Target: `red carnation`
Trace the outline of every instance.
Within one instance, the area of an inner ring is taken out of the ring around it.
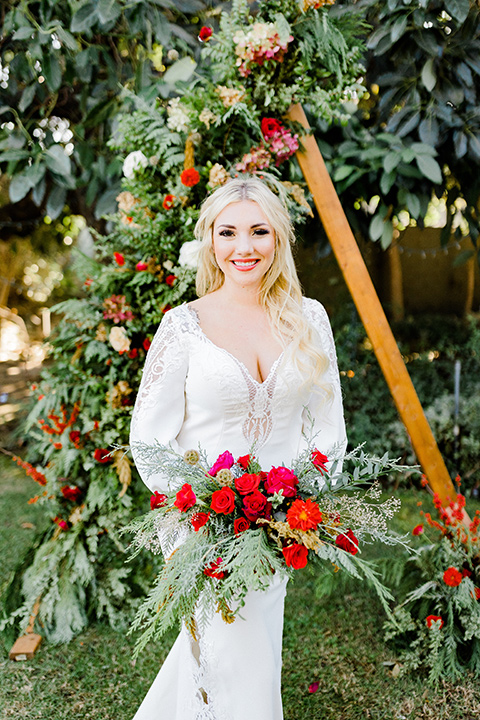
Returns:
[[[140,261],[136,264],[135,269],[140,272],[145,271],[148,269],[148,264],[142,261]]]
[[[204,570],[204,574],[210,577],[220,579],[225,577],[225,572],[218,569],[222,562],[222,558],[218,558],[217,560],[213,562],[208,566]]]
[[[216,476],[219,470],[226,468],[229,469],[234,465],[234,459],[232,455],[229,451],[224,451],[217,459],[212,467],[207,473],[213,477]]]
[[[200,174],[198,172],[195,168],[188,168],[182,172],[180,177],[181,183],[187,187],[191,187],[195,185],[199,182],[200,178]]]
[[[242,469],[247,470],[250,463],[250,455],[244,455],[246,456],[242,456],[237,459],[237,463]]]
[[[235,494],[231,488],[227,486],[226,485],[212,494],[211,505],[212,510],[218,514],[229,514],[234,510],[235,504]]]
[[[75,502],[79,499],[82,494],[81,489],[76,486],[63,486],[61,489],[62,494],[65,499]]]
[[[151,345],[151,341],[149,338],[145,338],[142,344],[145,351],[148,351]]]
[[[196,532],[208,522],[211,513],[200,512],[194,514],[191,519],[191,523],[195,531]]]
[[[350,528],[346,533],[341,533],[337,536],[335,540],[335,544],[340,548],[354,555],[358,552],[358,540]]]
[[[162,205],[165,210],[169,210],[173,207],[176,197],[173,195],[169,194],[164,197],[164,199]]]
[[[150,504],[151,510],[159,508],[165,505],[167,501],[167,495],[163,494],[156,490],[150,498]]]
[[[181,511],[179,512],[184,512],[195,505],[196,500],[196,496],[192,489],[191,484],[185,483],[182,487],[176,494],[176,499],[173,504]]]
[[[240,495],[246,495],[258,489],[260,482],[260,476],[256,474],[245,474],[235,480],[235,487]]]
[[[282,552],[284,556],[286,565],[295,569],[300,569],[306,566],[308,558],[308,549],[304,545],[296,544],[296,543],[283,548]]]
[[[173,286],[176,280],[177,279],[175,275],[171,274],[170,274],[166,277],[165,282],[166,284],[171,287]]]
[[[456,587],[461,584],[462,578],[462,573],[454,567],[450,567],[443,573],[443,579],[446,584],[451,587]]]
[[[284,497],[294,497],[297,491],[298,479],[292,471],[285,467],[282,466],[277,468],[272,467],[267,476],[265,483],[265,489],[270,494],[279,493],[281,490]]]
[[[322,523],[322,514],[320,511],[318,504],[310,499],[304,501],[300,499],[296,499],[292,504],[287,513],[287,522],[292,529],[297,529],[305,531],[310,530],[316,530],[319,523]]]
[[[423,533],[424,531],[424,529],[423,524],[418,524],[420,525],[415,526],[412,531],[412,535],[417,536]]]
[[[267,517],[270,513],[271,505],[267,500],[266,496],[257,490],[243,497],[243,510],[247,518],[253,522],[254,522],[260,517]]]
[[[311,458],[313,464],[322,475],[328,470],[326,466],[328,459],[326,455],[322,454],[319,450],[315,449],[312,453]]]
[[[200,31],[198,37],[201,42],[208,42],[211,37],[213,33],[213,29],[209,27],[205,26],[203,26]]]
[[[250,521],[243,517],[239,517],[241,518],[237,518],[234,522],[234,531],[236,536],[250,528]]]
[[[116,262],[119,266],[123,266],[125,262],[125,258],[124,258],[123,254],[122,254],[118,252],[114,252],[114,258]]]
[[[426,623],[428,628],[431,628],[433,623],[439,621],[440,621],[440,629],[444,626],[444,622],[441,616],[430,615],[426,617]]]
[[[261,129],[262,133],[266,139],[277,133],[280,133],[282,129],[282,124],[277,120],[273,118],[263,118],[261,122]]]
[[[97,462],[104,463],[108,463],[111,459],[109,455],[110,450],[102,448],[96,448],[93,454],[94,458]]]

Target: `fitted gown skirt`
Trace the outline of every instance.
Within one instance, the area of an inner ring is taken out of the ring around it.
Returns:
[[[282,720],[281,676],[284,605],[287,580],[275,577],[268,590],[252,592],[247,595],[245,605],[233,623],[227,625],[218,612],[202,631],[196,644],[184,626],[133,720]]]

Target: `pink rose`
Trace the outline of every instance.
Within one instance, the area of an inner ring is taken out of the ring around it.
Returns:
[[[224,451],[217,459],[212,467],[208,472],[209,475],[214,476],[218,473],[218,471],[225,468],[230,469],[234,463],[234,459],[232,455],[229,451]]]
[[[265,489],[270,494],[279,493],[281,490],[284,497],[294,497],[297,491],[298,479],[292,471],[285,467],[282,466],[277,468],[272,468],[268,474],[265,483]]]

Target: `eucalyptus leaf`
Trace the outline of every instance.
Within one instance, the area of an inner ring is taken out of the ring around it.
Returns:
[[[447,6],[446,8],[448,13],[454,17],[460,24],[465,22],[466,19],[470,10],[470,0],[448,0]]]
[[[390,33],[392,42],[397,42],[404,34],[407,27],[408,22],[408,18],[405,14],[395,20],[391,28]]]
[[[402,160],[402,153],[395,150],[388,152],[384,158],[383,163],[383,167],[386,173],[389,173],[397,167]]]
[[[37,83],[35,82],[30,85],[25,87],[21,97],[18,105],[19,109],[22,113],[30,106],[34,98],[37,87]]]
[[[94,3],[89,2],[80,8],[72,17],[70,28],[71,33],[81,33],[91,28],[98,20]]]
[[[370,223],[369,230],[369,235],[371,240],[376,241],[380,239],[382,235],[383,231],[384,223],[384,219],[380,215],[376,214],[372,219]]]
[[[407,208],[410,214],[414,218],[418,218],[420,215],[421,206],[418,197],[412,193],[407,192],[406,199]]]
[[[45,153],[45,162],[50,171],[62,175],[69,175],[71,170],[71,161],[64,151],[63,147],[57,144],[50,147]]]
[[[31,188],[26,172],[25,171],[16,175],[11,179],[9,186],[9,193],[10,201],[13,203],[19,202],[21,200],[27,195]]]
[[[53,219],[55,219],[59,217],[65,205],[66,199],[66,189],[58,185],[54,185],[47,198],[46,211],[47,215]]]
[[[421,76],[422,82],[425,87],[428,91],[432,91],[435,86],[437,81],[437,77],[435,71],[434,62],[434,58],[429,58],[424,65],[422,69]]]
[[[385,250],[391,245],[393,237],[393,225],[392,221],[388,220],[384,222],[382,234],[380,240],[381,247]]]
[[[423,175],[436,184],[440,184],[442,181],[442,174],[440,166],[436,160],[432,157],[428,155],[418,155],[416,158],[416,162],[419,168]]]

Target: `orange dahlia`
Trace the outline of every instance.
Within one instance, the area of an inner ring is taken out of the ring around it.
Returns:
[[[316,530],[319,523],[322,522],[322,514],[317,503],[316,503],[310,499],[305,500],[297,499],[292,504],[287,513],[287,521],[292,529],[307,530]]]

